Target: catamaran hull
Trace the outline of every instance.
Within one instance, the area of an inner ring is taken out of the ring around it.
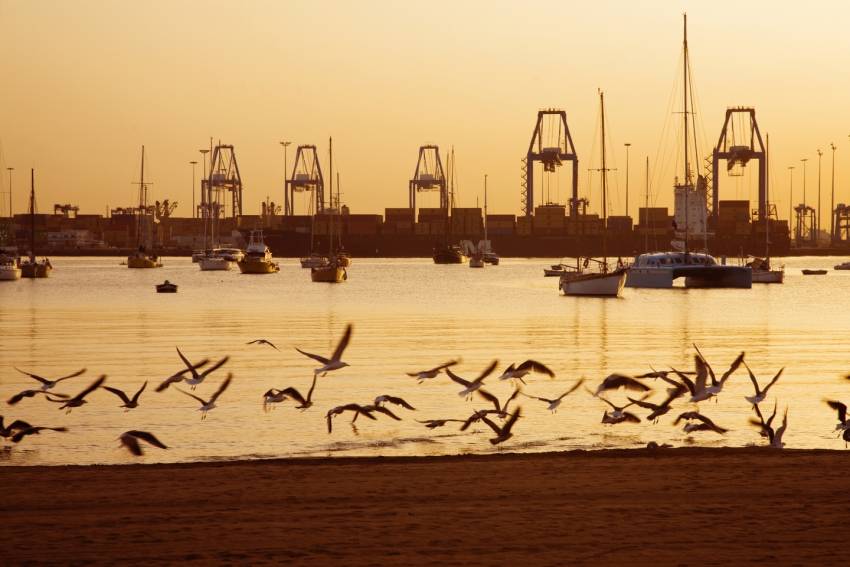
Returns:
[[[627,280],[627,275],[625,270],[620,270],[606,274],[585,274],[574,276],[564,276],[560,282],[560,286],[565,295],[580,296],[615,297],[619,296]]]
[[[672,288],[674,280],[681,277],[685,277],[685,287],[702,288],[751,288],[753,280],[753,274],[751,269],[747,267],[731,266],[682,266],[678,267],[660,268],[656,267],[644,268],[632,267],[628,271],[627,287],[665,289]]]

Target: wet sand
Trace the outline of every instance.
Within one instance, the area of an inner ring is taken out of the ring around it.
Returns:
[[[634,563],[822,563],[845,555],[850,504],[850,452],[688,448],[668,450],[637,450],[420,458],[347,458],[152,465],[69,467],[0,467],[1,547],[5,565],[38,560],[67,563],[167,561],[400,565],[428,563],[446,565],[495,564]]]

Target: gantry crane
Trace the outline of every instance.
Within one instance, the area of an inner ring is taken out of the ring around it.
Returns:
[[[755,116],[755,109],[750,107],[727,108],[724,124],[718,142],[713,151],[712,158],[712,205],[711,209],[712,217],[717,221],[719,198],[719,161],[723,159],[727,160],[727,172],[731,175],[743,175],[743,169],[752,158],[758,160],[758,201],[757,220],[767,222],[768,216],[766,185],[767,179],[766,151]]]
[[[572,193],[569,205],[570,214],[574,216],[578,214],[581,201],[578,196],[578,159],[568,125],[565,110],[547,109],[538,112],[536,124],[532,135],[524,165],[526,169],[523,181],[523,215],[532,216],[534,209],[534,162],[542,163],[544,172],[553,172],[566,161],[572,162],[571,180],[572,184]]]
[[[442,163],[438,145],[424,145],[419,148],[418,158],[413,178],[409,180],[409,207],[415,211],[416,207],[416,194],[422,192],[439,191],[440,208],[447,210],[449,206],[449,199],[446,178]]]
[[[321,213],[324,209],[324,181],[316,147],[315,145],[300,145],[297,149],[291,177],[285,181],[285,192],[284,215],[294,215],[294,193],[299,192],[306,192],[313,191],[315,195],[315,214]]]

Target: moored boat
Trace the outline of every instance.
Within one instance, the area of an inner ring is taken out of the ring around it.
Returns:
[[[313,282],[324,283],[341,283],[347,280],[347,273],[346,269],[335,261],[331,261],[327,265],[313,268],[311,268],[311,279]]]
[[[836,270],[850,270],[850,261],[846,262],[844,262],[840,264],[834,266],[835,271]]]
[[[468,259],[459,245],[455,244],[441,244],[434,247],[433,260],[435,264],[460,264],[465,263]]]
[[[138,269],[159,268],[163,265],[158,255],[148,252],[149,240],[149,223],[153,221],[149,213],[147,204],[148,200],[148,186],[145,182],[144,177],[145,149],[143,144],[141,151],[141,160],[139,190],[139,204],[136,213],[136,224],[137,250],[132,254],[128,256],[126,264],[128,268]]]
[[[784,279],[784,266],[777,269],[772,269],[770,263],[769,258],[755,258],[746,264],[752,271],[752,283],[783,283]]]
[[[241,273],[246,274],[267,274],[279,272],[279,265],[273,261],[270,249],[264,244],[262,230],[252,230],[250,233],[249,242],[243,259],[237,263]]]
[[[172,283],[167,280],[160,284],[156,284],[155,287],[157,293],[176,293],[178,289],[177,284]]]
[[[829,271],[825,269],[803,269],[802,272],[803,275],[826,275]]]
[[[596,272],[585,272],[579,268],[567,270],[560,277],[559,287],[565,295],[573,295],[607,297],[616,297],[620,295],[627,279],[627,269],[619,268],[609,272],[604,271]],[[604,269],[601,263],[600,267]]]
[[[0,281],[9,281],[21,279],[21,271],[16,257],[4,255],[0,255]]]
[[[715,258],[709,254],[694,252],[656,252],[639,255],[628,269],[627,287],[644,288],[672,288],[674,280],[685,277],[685,287],[746,288],[752,288],[752,269],[747,266],[732,266],[718,264]]]
[[[25,278],[47,278],[52,270],[52,265],[48,259],[44,258],[40,261],[36,260],[35,245],[36,241],[35,234],[35,203],[34,180],[34,169],[31,169],[31,184],[30,207],[30,251],[28,259],[16,264],[20,270],[20,277]]]
[[[328,265],[329,261],[327,257],[321,255],[313,252],[310,256],[304,257],[300,259],[300,263],[302,268],[313,268],[322,267]]]
[[[233,263],[225,257],[213,254],[209,254],[199,259],[198,264],[201,271],[228,271],[232,269]]]

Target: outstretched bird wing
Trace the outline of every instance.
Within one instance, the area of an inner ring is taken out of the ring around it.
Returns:
[[[413,406],[403,399],[399,397],[387,395],[383,395],[378,398],[383,398],[384,401],[397,405],[409,410],[416,410]]]
[[[125,404],[129,404],[131,401],[129,397],[121,390],[117,388],[106,386],[102,387],[108,391],[119,397]]]
[[[732,363],[729,368],[721,377],[719,382],[722,384],[735,372],[737,371],[742,364],[744,360],[745,353],[741,352]]]
[[[100,387],[104,383],[106,379],[106,375],[101,375],[101,376],[76,396],[72,399],[74,400],[81,401],[89,394]]]
[[[498,360],[493,360],[489,366],[473,381],[481,383],[485,379],[494,371],[498,364]]]
[[[847,415],[847,406],[843,403],[836,401],[830,400],[826,400],[826,402],[830,408],[838,412],[838,418],[841,423],[845,423]]]
[[[782,374],[784,370],[783,366],[773,378],[764,388],[762,392],[762,393],[766,395],[768,391],[778,380]]]
[[[79,376],[86,372],[86,368],[83,368],[73,373],[66,376],[61,377],[54,380],[55,383],[72,378]]]
[[[37,375],[21,370],[16,367],[14,367],[17,371],[32,378],[45,385],[51,382],[51,381],[47,379]]]
[[[483,398],[487,400],[493,404],[497,412],[501,412],[502,408],[501,404],[498,398],[494,395],[480,387],[476,392]]]
[[[692,395],[696,395],[696,388],[694,382],[689,379],[685,374],[671,367],[671,370],[678,376],[681,381],[681,384],[685,386]]]
[[[517,407],[517,410],[509,417],[507,421],[501,429],[501,433],[504,435],[508,435],[515,424],[521,416],[521,407]]]
[[[342,355],[349,343],[351,337],[353,326],[350,324],[348,324],[344,333],[335,350],[332,355],[331,360],[341,360]]]
[[[549,368],[544,364],[534,360],[526,360],[517,367],[517,370],[528,370],[539,373],[547,375],[551,378],[555,377],[555,373]]]
[[[402,419],[388,409],[388,408],[377,406],[375,407],[370,407],[370,410],[384,414],[396,420],[400,420]],[[362,411],[359,413],[363,413]]]
[[[133,455],[138,456],[143,456],[143,451],[136,437],[128,433],[123,434],[119,437],[120,441]]]
[[[472,382],[460,377],[452,372],[450,369],[446,368],[446,373],[450,379],[459,384],[465,387],[469,387],[472,383]]]
[[[711,380],[713,386],[717,386],[718,382],[715,374],[711,366],[701,352],[695,343],[693,345],[696,351],[698,356],[701,360],[706,369]]]
[[[190,362],[183,354],[177,346],[176,349],[179,356],[186,366],[187,367],[187,371],[191,372],[193,378],[197,380],[198,376],[195,366],[193,366]]]
[[[306,402],[305,399],[297,389],[293,387],[288,387],[283,390],[280,393],[287,397],[293,399],[303,406]]]
[[[145,390],[148,383],[146,380],[143,385],[136,393],[133,397],[132,400],[133,403],[137,403],[140,396],[144,390]]]
[[[222,383],[217,390],[210,399],[210,403],[214,403],[220,396],[229,386],[233,376],[232,373],[228,373],[227,377]]]
[[[155,436],[149,432],[136,430],[132,430],[125,433],[136,438],[141,439],[152,445],[162,449],[167,449],[168,447],[163,443]]]
[[[211,367],[204,370],[200,375],[201,378],[204,378],[225,364],[229,360],[229,356],[225,356],[217,362]]]
[[[567,396],[571,394],[584,384],[586,378],[582,378],[576,382],[572,387],[561,395],[558,399],[562,399]]]
[[[296,347],[295,346],[295,350],[304,355],[317,361],[324,365],[329,364],[330,360],[322,356],[306,352]]]
[[[204,406],[208,404],[209,403],[205,400],[196,395],[186,391],[179,388],[176,388],[176,390],[186,395],[191,397],[196,400]]]

